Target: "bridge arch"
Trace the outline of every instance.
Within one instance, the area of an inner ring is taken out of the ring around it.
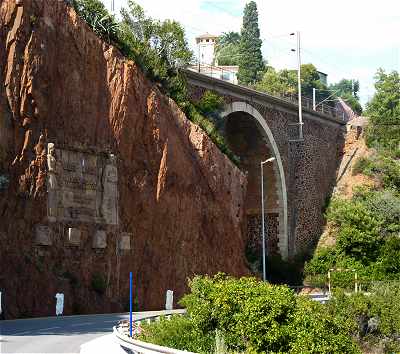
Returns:
[[[270,154],[274,156],[277,160],[273,162],[273,169],[276,181],[276,193],[278,198],[277,202],[278,218],[278,228],[277,232],[279,253],[283,259],[288,259],[288,218],[287,193],[285,173],[280,152],[277,145],[271,130],[262,115],[251,105],[246,102],[233,102],[226,105],[221,116],[225,119],[226,123],[231,116],[233,119],[239,114],[243,120],[251,117],[257,128],[267,146]],[[269,157],[268,155],[263,158]]]

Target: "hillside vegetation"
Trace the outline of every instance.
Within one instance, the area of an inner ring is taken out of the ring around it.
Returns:
[[[365,133],[365,138],[370,152],[368,157],[360,157],[353,168],[353,175],[363,174],[374,181],[373,185],[359,186],[354,189],[350,199],[345,198],[339,194],[333,198],[326,212],[328,224],[333,227],[334,245],[319,248],[310,262],[306,265],[305,272],[309,283],[320,285],[326,282],[328,270],[334,268],[348,269],[357,271],[361,284],[367,287],[374,281],[392,281],[400,279],[400,81],[399,74],[395,72],[388,74],[380,69],[376,76],[376,94],[367,107],[367,113],[369,117],[369,125]],[[352,287],[354,275],[350,272],[335,273],[331,276],[334,284],[341,287]]]
[[[193,54],[186,41],[184,28],[178,22],[170,20],[161,21],[147,16],[143,8],[132,0],[128,0],[128,7],[121,10],[122,21],[118,21],[114,16],[110,14],[100,0],[73,0],[72,3],[77,13],[101,39],[117,47],[125,57],[134,61],[142,70],[145,75],[156,84],[163,93],[173,99],[192,122],[200,126],[223,153],[228,156],[233,163],[238,164],[238,159],[229,148],[223,136],[219,131],[214,122],[205,112],[212,110],[218,113],[220,106],[218,97],[213,97],[211,104],[209,95],[199,102],[192,102],[189,97],[186,80],[180,69],[188,66],[193,58]]]

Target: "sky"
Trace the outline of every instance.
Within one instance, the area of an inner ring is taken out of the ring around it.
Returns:
[[[328,2],[319,0],[255,0],[258,6],[260,31],[263,42],[262,52],[268,64],[280,69],[284,68],[295,69],[297,64],[296,53],[290,50],[296,46],[295,37],[289,34],[300,30],[301,38],[301,51],[302,63],[313,63],[318,70],[328,74],[328,83],[334,83],[343,78],[360,80],[360,98],[364,105],[374,94],[374,75],[379,67],[387,71],[400,70],[400,0],[337,0]],[[173,19],[181,23],[185,29],[189,44],[196,54],[195,36],[208,32],[217,35],[231,31],[240,31],[242,22],[243,9],[248,0],[136,0],[144,9],[147,15],[156,19]],[[128,0],[114,0],[116,14],[123,7],[127,7]],[[101,0],[110,10],[112,0]]]

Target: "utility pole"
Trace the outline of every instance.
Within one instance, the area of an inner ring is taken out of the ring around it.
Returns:
[[[111,0],[111,11],[114,15],[115,9],[115,5],[114,1],[116,0]]]
[[[297,35],[297,59],[298,71],[297,69],[298,75],[298,116],[299,122],[298,120],[299,132],[299,140],[302,141],[303,139],[303,123],[302,114],[301,83],[301,51],[300,32],[298,31],[295,33],[291,33],[291,35]],[[292,51],[296,51],[293,48]]]
[[[200,74],[201,70],[201,66],[200,51],[200,42],[199,40],[198,47],[198,71]]]
[[[313,88],[313,110],[316,111],[316,88]]]
[[[298,104],[299,108],[299,137],[301,141],[303,138],[303,125],[302,112],[302,108],[301,81],[301,56],[300,49],[301,51],[300,40],[300,33],[301,32],[297,31],[297,48],[298,68],[298,94],[299,100]]]

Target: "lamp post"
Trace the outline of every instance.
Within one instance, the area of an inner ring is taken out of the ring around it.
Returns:
[[[275,161],[275,157],[271,157],[266,160],[260,162],[261,174],[261,195],[262,215],[262,241],[263,261],[263,280],[266,281],[266,253],[265,234],[265,217],[264,196],[264,186],[263,165],[270,162]]]

